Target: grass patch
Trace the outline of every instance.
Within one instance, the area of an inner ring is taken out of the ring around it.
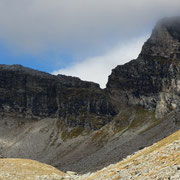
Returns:
[[[83,132],[86,130],[84,128],[78,127],[76,128],[74,128],[69,130],[68,128],[63,130],[61,134],[61,137],[63,141],[67,141],[65,140],[70,139],[78,137],[79,135],[83,135]]]
[[[139,133],[142,134],[143,134],[143,133],[148,131],[154,127],[158,125],[162,122],[162,119],[161,119],[154,121],[153,124],[148,127]]]
[[[123,111],[116,117],[114,121],[113,130],[114,134],[121,132],[123,132],[123,133],[130,129],[135,129],[139,127],[140,127],[144,126],[142,125],[148,122],[153,122],[154,124],[154,125],[159,123],[159,120],[158,122],[155,116],[155,113],[144,108],[139,106],[134,106],[130,108],[129,108],[124,111]]]
[[[17,179],[25,180],[28,176],[29,179],[36,179],[36,177],[41,177],[38,179],[43,179],[43,176],[45,176],[50,179],[63,179],[63,177],[66,174],[49,165],[41,163],[37,161],[25,159],[0,159],[0,165],[1,169],[0,174],[0,178],[8,180]],[[54,176],[55,174],[56,176],[56,177]]]
[[[95,133],[92,137],[92,143],[97,145],[97,147],[102,147],[103,145],[103,144],[107,143],[109,135],[107,130],[105,129],[101,129],[103,130],[99,130],[96,132]]]
[[[133,121],[132,122],[129,127],[129,129],[134,129],[142,125],[146,122],[148,121],[152,121],[154,122],[156,121],[155,114],[155,113],[145,109],[141,107],[137,107],[136,110],[135,116]]]

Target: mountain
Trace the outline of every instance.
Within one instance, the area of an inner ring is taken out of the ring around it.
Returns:
[[[109,76],[109,80],[107,86],[108,92],[117,99],[126,103],[132,105],[139,105],[145,108],[155,112],[156,117],[160,118],[167,114],[177,107],[178,105],[180,90],[180,65],[179,67],[180,59],[180,18],[169,18],[161,20],[156,26],[153,31],[151,36],[144,45],[140,54],[138,58],[124,65],[118,66],[113,70],[111,75]]]
[[[83,81],[78,78],[61,75],[55,76],[18,65],[0,65],[0,156],[6,158],[24,158],[31,159],[50,164],[64,171],[70,170],[80,173],[92,172],[114,163],[118,162],[127,156],[166,137],[176,131],[180,128],[180,64],[180,17],[174,17],[160,20],[155,27],[150,38],[145,43],[138,58],[113,69],[105,89],[101,89],[97,83]]]

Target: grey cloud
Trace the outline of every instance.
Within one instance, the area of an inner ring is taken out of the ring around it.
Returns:
[[[66,49],[73,51],[78,54],[81,51],[88,54],[88,51],[95,52],[104,51],[117,43],[139,35],[146,30],[147,25],[155,22],[159,18],[164,16],[175,15],[180,12],[180,0],[125,0],[54,0],[15,0],[17,1],[9,0],[0,0],[0,38],[6,41],[9,45],[22,51],[33,52],[40,52],[49,48]]]

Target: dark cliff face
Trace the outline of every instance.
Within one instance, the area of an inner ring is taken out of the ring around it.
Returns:
[[[69,77],[61,75],[55,76],[45,73],[37,71],[18,65],[9,66],[5,65],[0,65],[0,113],[15,113],[19,116],[27,117],[36,119],[45,117],[58,118],[64,121],[71,127],[77,126],[80,127],[84,127],[86,126],[95,129],[99,128],[111,121],[112,117],[116,115],[116,111],[106,94],[100,89],[98,84],[82,81],[79,78]],[[94,120],[94,116],[96,116],[96,121]]]
[[[109,80],[107,84],[107,90],[110,94],[121,102],[127,104],[132,105],[140,105],[146,108],[156,112],[156,117],[161,117],[173,110],[177,107],[179,99],[180,91],[180,25],[180,17],[174,18],[167,18],[162,20],[158,23],[153,31],[151,36],[144,45],[142,51],[137,59],[130,62],[124,65],[118,66],[112,70],[112,74],[109,76]]]

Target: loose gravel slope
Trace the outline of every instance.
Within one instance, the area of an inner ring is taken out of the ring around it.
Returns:
[[[141,180],[146,180],[152,179],[163,180],[167,179],[168,180],[176,180],[180,179],[180,130],[175,133],[171,135],[157,143],[151,146],[139,151],[133,155],[129,156],[125,159],[117,164],[113,164],[97,172],[92,174],[87,180],[116,180],[121,179],[126,180],[130,179]]]

